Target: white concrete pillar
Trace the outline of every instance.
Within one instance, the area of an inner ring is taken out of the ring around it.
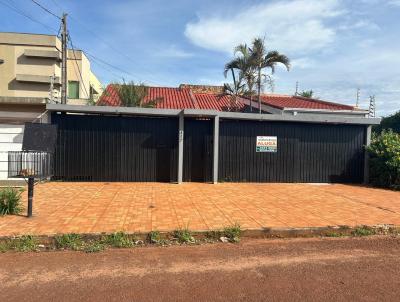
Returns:
[[[369,155],[367,150],[366,150],[369,145],[370,145],[371,141],[372,126],[367,126],[365,133],[365,141],[364,160],[364,184],[368,184],[369,182]]]
[[[183,179],[183,156],[184,136],[184,112],[183,109],[179,115],[179,121],[178,140],[178,173],[177,182],[178,184],[182,183]]]
[[[215,116],[214,118],[214,122],[213,141],[213,183],[216,184],[218,183],[218,165],[219,139],[219,116]]]

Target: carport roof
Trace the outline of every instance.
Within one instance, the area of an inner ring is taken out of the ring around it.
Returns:
[[[225,119],[250,120],[265,121],[278,121],[295,122],[318,123],[346,124],[375,125],[380,123],[381,119],[379,118],[352,117],[338,116],[330,116],[322,114],[283,115],[275,114],[241,113],[243,112],[227,112],[215,110],[193,109],[168,109],[150,108],[128,107],[100,106],[82,106],[74,105],[52,104],[46,104],[46,110],[50,112],[62,112],[78,114],[120,115],[162,116],[169,117],[182,115],[196,117],[219,117]]]

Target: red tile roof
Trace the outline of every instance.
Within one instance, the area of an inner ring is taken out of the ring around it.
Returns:
[[[147,101],[159,98],[160,99],[156,104],[156,108],[173,109],[203,109],[223,111],[229,111],[233,110],[231,103],[230,96],[225,94],[219,94],[210,92],[196,93],[189,88],[153,87],[148,87],[148,94],[144,101]],[[270,95],[262,95],[261,98],[263,104],[280,109],[288,108],[305,109],[338,110],[359,110],[351,106],[314,99],[310,99],[298,96],[272,94]],[[100,98],[96,105],[111,106],[121,106],[121,102],[118,95],[117,91],[113,85],[108,85],[104,94]],[[238,108],[234,111],[243,111],[246,107],[241,98],[238,98]],[[256,101],[256,96],[253,100]]]
[[[148,102],[149,100],[160,99],[156,104],[156,108],[169,109],[196,109],[195,105],[190,94],[190,90],[188,89],[173,88],[161,87],[148,87],[148,93],[143,102]],[[118,95],[116,88],[112,85],[107,85],[106,92],[102,95],[96,105],[103,106],[121,106],[121,101]]]
[[[351,106],[330,102],[323,101],[315,99],[311,99],[303,97],[297,96],[281,95],[277,95],[262,95],[261,97],[262,103],[279,109],[290,108],[316,109],[333,110],[354,110],[355,108]]]
[[[232,103],[231,97],[226,94],[220,95],[222,94],[199,93],[195,93],[194,95],[200,109],[208,109],[220,111],[242,111],[246,108],[244,104],[241,100],[241,98],[237,98],[237,103],[236,108]]]

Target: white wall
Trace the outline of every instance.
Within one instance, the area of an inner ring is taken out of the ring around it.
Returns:
[[[0,180],[8,180],[8,151],[22,151],[22,143],[23,137],[24,125],[6,124],[0,124]]]

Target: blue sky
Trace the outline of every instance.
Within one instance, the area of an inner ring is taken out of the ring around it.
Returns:
[[[92,59],[92,68],[104,84],[121,79],[139,81],[158,86],[175,86],[181,83],[210,84],[221,84],[228,81],[223,76],[223,66],[233,55],[233,47],[239,43],[250,42],[255,36],[265,36],[268,48],[277,50],[289,56],[293,62],[290,73],[279,67],[275,75],[275,93],[293,94],[298,80],[300,90],[313,89],[318,98],[350,104],[355,104],[357,86],[361,89],[361,106],[368,107],[369,95],[376,95],[377,115],[387,115],[400,109],[400,0],[296,0],[292,1],[228,0],[182,0],[112,1],[36,0],[60,16],[64,9],[70,14],[69,23],[70,34],[74,45],[119,68],[119,71]],[[39,8],[31,0],[0,0],[0,31],[50,33],[59,29],[59,21]],[[7,8],[4,3],[13,6],[51,28],[37,24]]]

